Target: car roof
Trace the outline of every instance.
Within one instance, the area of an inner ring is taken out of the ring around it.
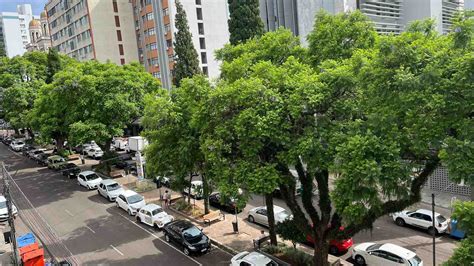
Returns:
[[[196,185],[202,184],[204,183],[200,180],[195,180],[190,183],[194,184],[198,184]]]
[[[242,259],[253,263],[251,264],[258,265],[266,265],[272,260],[263,254],[258,252],[253,251],[255,252],[251,252],[244,257]]]
[[[49,156],[48,159],[62,159],[62,157],[58,155],[52,155],[54,156]]]
[[[104,179],[101,181],[102,184],[107,185],[118,183],[117,184],[119,183],[115,181],[110,179]]]
[[[173,222],[172,221],[172,225],[177,226],[175,227],[179,227],[179,229],[184,230],[195,226],[190,222],[185,220],[178,220]]]
[[[428,215],[431,217],[432,213],[432,211],[425,209],[419,209],[415,211],[418,213],[420,213]],[[435,213],[435,217],[439,216],[440,214],[436,212]]]
[[[389,252],[405,259],[409,259],[417,255],[416,254],[416,253],[400,246],[394,244],[386,243],[388,244],[384,244],[378,248],[381,250],[388,252]]]
[[[162,207],[156,204],[151,203],[153,204],[148,204],[141,208],[142,209],[149,211],[155,210],[157,208],[162,208]]]
[[[95,174],[95,172],[91,171],[84,171],[79,174],[84,175],[85,175],[85,176],[93,174]]]
[[[126,197],[128,197],[134,195],[138,195],[138,193],[132,190],[126,190],[121,193],[121,194]]]

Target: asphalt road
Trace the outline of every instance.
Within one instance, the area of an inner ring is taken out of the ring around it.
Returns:
[[[0,144],[0,160],[5,163],[16,184],[12,184],[20,189],[22,196],[14,195],[14,201],[20,201],[27,202],[22,197],[26,197],[31,205],[18,206],[20,210],[20,217],[28,219],[36,219],[32,216],[21,215],[35,209],[70,253],[76,262],[81,265],[177,265],[181,266],[194,265],[229,265],[231,255],[215,247],[207,254],[194,257],[185,256],[176,245],[165,242],[162,232],[137,223],[128,214],[98,195],[96,191],[88,191],[77,184],[76,180],[69,180],[58,173],[39,166],[27,158],[8,150],[7,146]],[[33,222],[26,220],[27,224]]]

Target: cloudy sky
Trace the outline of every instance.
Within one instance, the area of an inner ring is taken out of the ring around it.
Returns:
[[[0,12],[16,12],[16,6],[20,4],[31,4],[33,10],[33,14],[35,15],[39,15],[44,8],[44,6],[48,0],[0,0]]]

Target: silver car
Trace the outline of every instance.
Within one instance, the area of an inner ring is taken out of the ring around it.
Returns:
[[[259,206],[261,207],[256,207],[248,211],[248,221],[252,223],[256,223],[268,226],[267,208],[264,206]],[[275,223],[283,222],[284,220],[288,219],[292,219],[293,217],[290,212],[281,207],[274,205],[273,208],[274,215],[275,219]]]
[[[106,179],[101,181],[98,187],[98,194],[106,198],[110,201],[115,201],[119,194],[123,192],[125,190],[115,181],[110,179]]]

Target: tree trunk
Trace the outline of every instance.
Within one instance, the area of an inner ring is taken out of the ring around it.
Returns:
[[[104,145],[103,150],[104,148],[104,154],[110,152],[111,142],[111,140],[107,140]]]
[[[207,178],[206,178],[204,173],[201,174],[203,185],[203,192],[204,206],[204,210],[205,214],[208,214],[209,212],[209,187],[207,182]]]
[[[329,265],[328,258],[328,254],[329,246],[327,242],[323,239],[322,232],[321,234],[315,233],[314,242],[314,250],[313,261],[313,265],[318,266],[325,266]]]
[[[275,217],[273,209],[273,195],[270,193],[266,194],[265,195],[265,199],[267,211],[267,215],[269,228],[270,239],[271,245],[277,246],[277,241],[275,229]]]
[[[191,201],[191,183],[193,178],[193,174],[191,171],[189,178],[188,194],[188,204],[192,204],[190,203]]]
[[[63,150],[64,146],[64,137],[60,136],[62,137],[58,137],[54,140],[56,140],[56,145],[57,151],[58,153]]]
[[[30,137],[33,143],[35,141],[35,137],[34,133],[31,128],[26,128],[27,131],[29,136],[30,136]]]

